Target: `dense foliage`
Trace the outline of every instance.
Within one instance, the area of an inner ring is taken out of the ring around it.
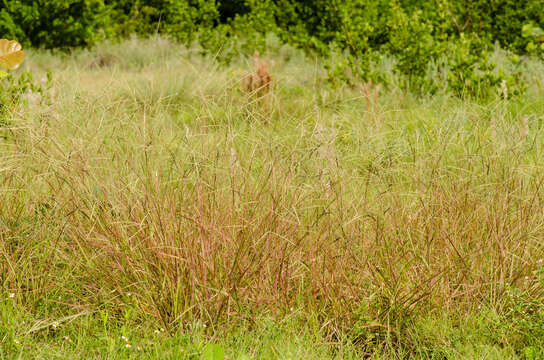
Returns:
[[[329,56],[332,50],[342,53],[342,60],[329,64],[329,75],[343,80],[384,81],[372,68],[380,56],[387,55],[396,58],[396,71],[406,77],[405,85],[415,90],[423,88],[427,91],[440,87],[436,80],[428,77],[429,66],[447,59],[442,65],[447,69],[447,82],[453,90],[479,96],[504,80],[518,89],[516,74],[497,67],[488,57],[489,50],[497,44],[517,54],[542,54],[543,50],[544,0],[517,1],[513,0],[313,0],[55,0],[4,0],[0,5],[0,30],[4,35],[32,45],[50,48],[90,45],[104,38],[120,38],[135,33],[143,36],[155,33],[164,33],[186,44],[196,40],[226,61],[243,51],[249,52],[265,48],[265,34],[275,33],[282,41],[321,55]]]
[[[406,30],[417,23],[430,37],[441,40],[464,33],[476,34],[490,43],[497,41],[504,47],[524,51],[528,41],[522,36],[522,29],[525,24],[544,26],[543,0],[516,1],[512,0],[431,0],[332,0],[222,0],[3,0],[0,4],[0,28],[4,36],[17,38],[21,41],[47,47],[88,45],[104,36],[123,36],[131,33],[148,34],[161,31],[183,40],[192,40],[197,32],[214,28],[222,24],[237,26],[250,23],[254,32],[274,29],[285,40],[305,47],[322,49],[332,42],[355,51],[381,47],[394,40],[401,26]]]
[[[3,37],[15,39],[26,45],[30,44],[48,48],[82,46],[88,45],[104,38],[104,30],[108,28],[111,20],[108,16],[107,9],[102,0],[3,0],[0,4],[0,32]]]

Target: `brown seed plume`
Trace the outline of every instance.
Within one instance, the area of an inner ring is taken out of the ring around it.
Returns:
[[[268,66],[266,62],[259,58],[259,53],[255,51],[254,60],[254,67],[253,72],[247,75],[244,83],[244,87],[248,92],[253,93],[259,93],[259,95],[263,95],[267,93],[271,90],[273,79],[268,70]]]

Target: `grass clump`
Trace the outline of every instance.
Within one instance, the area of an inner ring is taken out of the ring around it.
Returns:
[[[332,88],[323,80],[324,66],[293,50],[287,56],[264,54],[273,86],[248,89],[246,78],[254,65],[250,59],[222,65],[163,39],[122,42],[112,58],[112,44],[60,58],[37,52],[31,55],[25,67],[38,75],[52,64],[63,64],[53,80],[49,103],[24,106],[12,114],[0,140],[0,269],[1,357],[199,358],[209,343],[221,345],[229,358],[540,358],[544,344],[543,270],[542,127],[544,104],[536,74],[542,72],[542,63],[532,60],[527,78],[534,79],[524,96],[513,99],[499,95],[483,103],[444,94],[420,98],[393,86],[382,91],[372,85]]]

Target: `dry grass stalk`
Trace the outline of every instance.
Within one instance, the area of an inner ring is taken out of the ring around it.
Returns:
[[[529,118],[527,115],[523,117],[522,122],[522,141],[524,142],[526,141],[529,134]]]
[[[380,103],[379,105],[380,96],[381,84],[373,84],[370,80],[370,82],[365,83],[360,86],[362,93],[367,102],[370,109],[374,115],[376,119],[381,119],[380,112]]]
[[[496,122],[494,117],[491,117],[490,122],[491,135],[493,139],[496,139],[497,134],[496,133]]]
[[[273,82],[273,78],[269,72],[267,63],[260,58],[258,52],[255,52],[254,57],[254,67],[253,72],[249,73],[245,78],[243,83],[245,90],[251,93],[257,93],[260,97],[270,92],[272,88]]]
[[[376,105],[379,103],[379,93],[381,89],[381,84],[374,85],[372,82],[368,82],[361,85],[361,90],[364,96],[367,100],[369,104]]]

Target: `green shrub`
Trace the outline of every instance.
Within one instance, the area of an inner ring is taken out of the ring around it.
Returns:
[[[102,0],[5,0],[0,5],[0,31],[4,36],[16,39],[23,44],[49,48],[84,46],[90,45],[103,38],[105,34],[100,30],[105,28],[108,23],[107,9]]]
[[[456,94],[460,96],[479,96],[490,95],[491,90],[499,87],[503,79],[494,73],[496,65],[489,60],[489,54],[483,42],[476,37],[466,37],[462,34],[458,41],[452,42],[446,48],[452,56],[449,59],[448,83],[449,87]]]
[[[489,52],[496,43],[519,54],[530,53],[540,55],[544,52],[542,29],[544,25],[543,0],[515,1],[511,0],[301,0],[6,0],[0,6],[0,29],[7,35],[35,46],[60,47],[88,46],[105,37],[115,38],[127,36],[134,33],[144,36],[159,32],[186,44],[197,40],[206,51],[226,62],[237,56],[265,50],[267,34],[275,33],[280,40],[322,57],[337,59],[326,64],[331,82],[383,81],[383,75],[374,71],[372,66],[380,53],[395,58],[395,72],[401,77],[401,85],[417,92],[433,93],[446,83],[456,94],[469,94],[473,96],[486,96],[504,80],[521,90],[520,79],[506,75],[488,59]],[[447,80],[439,81],[429,76],[429,68],[441,63],[447,73]]]
[[[48,91],[51,87],[52,83],[52,74],[49,70],[45,81],[39,82],[34,79],[31,72],[24,72],[17,76],[10,74],[0,80],[0,127],[10,125],[10,116],[13,112],[18,110],[21,105],[25,105],[30,99],[42,103],[48,100]]]
[[[219,14],[217,5],[214,0],[105,0],[111,15],[110,31],[116,36],[125,36],[135,33],[142,35],[157,33],[165,33],[182,42],[189,42],[195,39],[198,32],[211,28],[218,24]]]
[[[430,63],[437,60],[439,56],[443,53],[442,44],[432,37],[433,31],[433,25],[422,20],[423,14],[420,10],[413,12],[410,16],[401,8],[397,6],[388,22],[389,37],[389,41],[385,49],[398,60],[395,68],[398,73],[404,76],[406,80],[404,86],[417,90],[425,89],[427,91],[435,91],[426,76]]]
[[[538,26],[533,23],[526,23],[522,28],[522,37],[527,41],[525,48],[526,51],[531,54],[535,54],[539,55],[544,54],[544,30]]]
[[[516,0],[447,0],[447,6],[448,12],[454,29],[458,34],[463,33],[474,33],[492,43],[498,42],[502,47],[522,52],[525,52],[525,42],[521,36],[523,25],[531,22],[541,26],[544,25],[544,2],[541,0],[526,0],[522,1]]]
[[[358,55],[369,48],[376,49],[388,43],[402,25],[414,27],[416,19],[432,38],[440,41],[466,33],[473,33],[490,44],[498,42],[504,47],[524,52],[527,42],[522,35],[523,25],[531,23],[538,27],[544,27],[543,1],[539,0],[518,1],[510,0],[331,0],[166,0],[4,0],[0,6],[0,28],[4,34],[36,45],[48,47],[89,45],[104,36],[125,36],[134,33],[145,35],[157,32],[166,33],[182,41],[192,41],[198,33],[219,27],[226,31],[225,36],[241,35],[251,37],[253,32],[275,31],[284,41],[325,54],[330,44],[335,43],[341,48],[345,48]],[[232,29],[246,32],[234,34]],[[396,19],[402,22],[391,26]]]

